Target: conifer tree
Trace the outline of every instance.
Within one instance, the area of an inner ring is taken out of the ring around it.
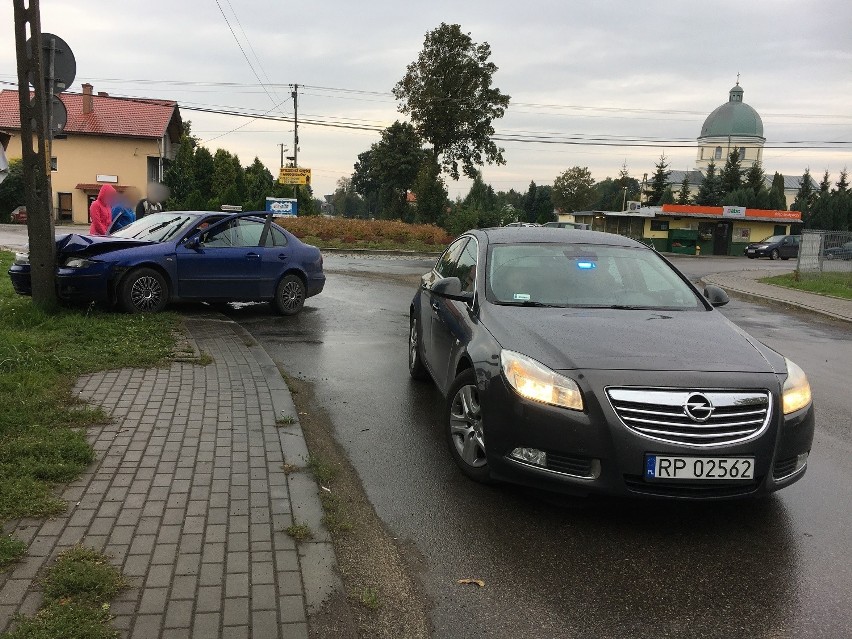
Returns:
[[[696,204],[703,206],[720,206],[722,197],[720,177],[717,175],[715,162],[712,159],[708,165],[703,181],[700,186],[696,199]]]

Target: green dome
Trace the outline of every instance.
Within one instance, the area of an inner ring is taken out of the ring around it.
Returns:
[[[707,118],[703,124],[699,138],[736,136],[741,137],[763,137],[763,125],[759,114],[750,106],[742,102],[743,90],[738,84],[730,90],[729,101],[715,109]]]

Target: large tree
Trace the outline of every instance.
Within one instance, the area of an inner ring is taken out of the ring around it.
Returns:
[[[245,169],[245,197],[243,205],[243,210],[248,211],[256,210],[261,211],[265,209],[265,198],[272,195],[274,186],[274,180],[272,174],[259,159],[255,156],[253,163]]]
[[[24,204],[24,194],[25,182],[23,170],[23,162],[18,158],[10,160],[8,173],[6,177],[0,184],[0,223],[6,223],[10,221],[10,214],[16,207]]]
[[[423,48],[416,60],[408,65],[405,76],[393,88],[394,96],[401,101],[399,110],[410,117],[422,139],[431,145],[434,158],[453,179],[458,179],[460,166],[464,174],[471,178],[475,177],[477,168],[485,163],[505,164],[502,151],[491,138],[494,134],[493,121],[503,116],[511,98],[491,85],[498,66],[489,61],[491,50],[489,43],[475,43],[470,35],[462,32],[459,24],[442,24],[426,34]]]
[[[695,199],[697,205],[704,206],[719,206],[722,200],[721,183],[720,178],[716,171],[717,167],[712,159],[709,163]]]
[[[655,166],[655,171],[652,177],[650,187],[645,193],[647,204],[651,206],[659,205],[664,194],[669,185],[668,183],[671,172],[668,168],[669,164],[666,160],[665,154],[662,154],[658,162]]]
[[[415,182],[413,189],[416,199],[416,221],[422,223],[441,223],[446,210],[448,193],[441,174],[440,166],[430,157],[423,162]]]
[[[800,179],[800,184],[799,189],[790,210],[799,211],[802,216],[802,220],[806,228],[811,228],[812,209],[816,198],[816,194],[813,189],[812,178],[808,167]]]
[[[554,181],[552,192],[553,205],[567,213],[578,211],[588,210],[596,200],[595,183],[588,168],[575,166],[560,174]]]
[[[741,158],[739,149],[735,146],[731,151],[720,173],[721,186],[723,194],[732,193],[740,189],[742,182],[742,177]]]
[[[787,204],[784,185],[784,176],[777,172],[774,175],[772,185],[769,191],[769,208],[773,210],[787,210]]]

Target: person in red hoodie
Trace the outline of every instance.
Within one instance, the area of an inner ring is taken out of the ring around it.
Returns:
[[[104,184],[100,190],[97,199],[93,201],[90,207],[90,214],[91,224],[89,234],[102,236],[106,235],[112,220],[112,206],[115,201],[117,193],[115,189],[109,184]]]

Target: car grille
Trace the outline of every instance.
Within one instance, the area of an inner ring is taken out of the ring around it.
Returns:
[[[643,477],[634,475],[624,475],[625,486],[632,492],[646,495],[691,498],[722,498],[748,495],[755,492],[759,487],[762,477],[757,477],[753,480],[745,482],[741,481],[735,484],[718,484],[714,482],[710,485],[704,484],[680,484],[672,482],[646,482]]]
[[[771,411],[771,394],[767,391],[698,391],[675,389],[661,389],[611,388],[606,390],[612,406],[622,423],[630,429],[642,435],[655,440],[698,447],[706,447],[732,444],[753,438],[762,432],[769,423]]]
[[[792,457],[776,461],[773,471],[773,477],[776,479],[780,479],[792,474],[795,470],[797,461],[797,456]]]

